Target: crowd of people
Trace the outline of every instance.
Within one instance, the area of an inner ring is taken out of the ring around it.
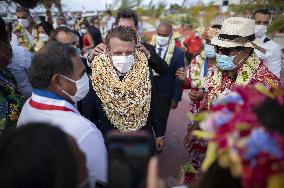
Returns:
[[[145,186],[149,188],[166,187],[158,175],[156,155],[162,152],[165,147],[165,138],[170,111],[179,107],[183,92],[187,89],[189,118],[183,145],[188,151],[189,170],[183,172],[183,184],[200,188],[214,187],[273,188],[284,187],[284,134],[281,125],[284,113],[284,89],[280,84],[281,58],[281,47],[266,35],[271,16],[270,12],[263,9],[256,11],[251,19],[240,17],[229,17],[219,24],[214,24],[200,32],[193,32],[183,41],[181,47],[177,46],[173,26],[166,22],[160,22],[150,44],[140,38],[139,17],[132,9],[123,9],[119,11],[114,19],[110,10],[106,12],[107,35],[103,38],[97,24],[97,18],[78,20],[76,28],[69,27],[64,17],[57,17],[57,28],[43,18],[38,25],[32,18],[29,9],[21,6],[16,8],[17,24],[12,30],[1,17],[0,24],[0,135],[0,187],[14,188],[23,187],[49,187],[88,187],[103,186],[108,183],[108,149],[106,145],[106,136],[113,131],[124,133],[145,131],[150,136],[152,145],[155,150],[149,163],[148,176]]]

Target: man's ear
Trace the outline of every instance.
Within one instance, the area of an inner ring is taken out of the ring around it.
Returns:
[[[51,83],[50,81],[52,87],[57,91],[61,91],[62,89],[62,77],[58,74],[56,74],[52,76],[51,81]]]

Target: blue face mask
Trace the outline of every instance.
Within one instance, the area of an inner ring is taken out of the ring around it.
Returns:
[[[80,56],[81,54],[81,49],[77,47],[76,48],[76,54]]]
[[[222,70],[232,70],[236,68],[237,67],[233,62],[233,60],[235,56],[229,56],[216,54],[216,58],[217,66]]]
[[[204,50],[205,56],[209,58],[213,58],[216,57],[216,52],[214,46],[207,44],[204,45]]]

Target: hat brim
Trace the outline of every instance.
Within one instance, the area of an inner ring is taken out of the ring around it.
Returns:
[[[211,40],[211,44],[221,47],[227,48],[238,47],[247,47],[254,48],[254,45],[250,42],[241,43],[233,41],[227,40],[222,40],[217,37],[219,36],[214,36]],[[255,45],[262,46],[261,42],[257,39],[253,41],[252,41]]]

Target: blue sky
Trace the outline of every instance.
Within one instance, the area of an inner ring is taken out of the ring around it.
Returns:
[[[112,0],[61,0],[62,3],[65,9],[76,10],[84,10],[82,9],[91,10],[104,10],[105,8],[105,4],[108,3],[108,4],[112,2]],[[176,3],[181,4],[183,0],[155,0],[154,3],[165,2],[169,4],[174,3]],[[145,5],[149,4],[150,0],[143,0],[141,5]],[[188,2],[194,4],[198,2],[200,0],[188,0]],[[212,1],[213,0],[201,0],[205,3]]]

